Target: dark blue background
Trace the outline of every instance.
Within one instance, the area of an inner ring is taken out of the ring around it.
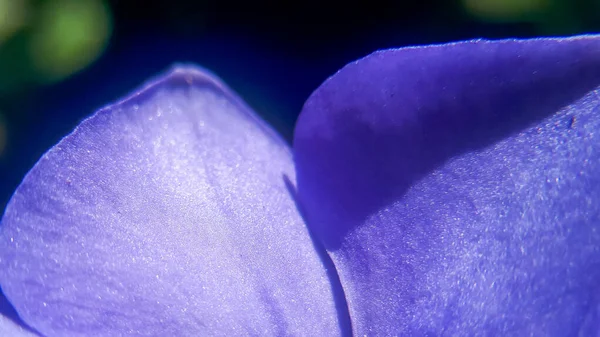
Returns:
[[[359,4],[348,2],[296,1],[157,1],[114,0],[109,2],[114,21],[114,29],[108,48],[98,60],[84,70],[61,82],[46,86],[39,86],[0,98],[0,107],[8,127],[7,148],[0,157],[0,210],[4,206],[23,176],[42,154],[76,126],[78,122],[100,107],[123,96],[143,82],[177,62],[193,62],[212,70],[245,99],[257,112],[271,123],[287,140],[291,139],[294,123],[304,101],[325,79],[347,63],[378,49],[477,38],[531,37],[540,34],[539,26],[532,22],[494,23],[481,21],[466,14],[458,1],[443,0],[387,1],[373,0]],[[575,32],[595,31],[598,12],[593,1],[574,0],[571,7],[582,21]],[[574,33],[567,30],[556,33]]]

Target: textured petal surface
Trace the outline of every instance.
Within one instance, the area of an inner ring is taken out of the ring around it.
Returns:
[[[323,84],[308,100],[297,124],[294,146],[300,200],[310,227],[325,244],[340,274],[356,335],[487,335],[492,336],[515,335],[539,336],[596,335],[600,328],[600,103],[597,88],[600,84],[600,40],[597,36],[561,39],[482,41],[382,51],[350,64]]]
[[[5,293],[25,322],[47,336],[140,336],[273,335],[296,334],[325,335],[338,333],[339,329],[329,278],[283,180],[295,181],[290,149],[235,96],[217,80],[201,70],[186,67],[176,69],[124,100],[97,112],[46,154],[28,174],[7,207],[0,231],[0,282]]]

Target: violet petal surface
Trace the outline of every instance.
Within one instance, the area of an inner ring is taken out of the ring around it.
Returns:
[[[380,51],[345,67],[317,89],[306,103],[296,128],[294,143],[299,198],[311,230],[326,247],[341,277],[355,335],[433,335],[472,336],[533,335],[537,336],[594,335],[600,330],[600,105],[600,36],[584,36],[571,38],[491,41],[478,40],[451,44]]]
[[[43,156],[26,177],[8,204],[0,229],[0,285],[25,322],[46,336],[186,336],[283,335],[290,334],[339,335],[339,327],[330,281],[283,179],[295,180],[291,152],[288,146],[238,98],[216,78],[197,68],[179,67],[120,102],[99,111]]]

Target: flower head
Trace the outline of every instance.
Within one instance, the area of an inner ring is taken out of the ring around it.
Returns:
[[[592,35],[574,38],[469,42],[381,51],[346,66],[317,89],[307,101],[296,126],[293,150],[284,142],[217,78],[197,67],[178,67],[121,101],[100,110],[44,155],[24,179],[7,206],[0,228],[0,285],[22,320],[43,336],[356,335],[590,335],[600,330],[600,114],[600,40]],[[31,334],[0,315],[0,327],[17,337]]]

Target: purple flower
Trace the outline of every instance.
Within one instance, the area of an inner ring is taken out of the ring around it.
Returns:
[[[307,101],[297,124],[292,150],[217,78],[196,67],[178,67],[125,99],[97,112],[45,154],[24,179],[7,206],[0,229],[0,285],[23,321],[44,336],[261,336],[266,335],[335,336],[339,335],[404,336],[596,336],[600,328],[600,48],[598,35],[559,39],[478,41],[381,51],[350,64],[326,81]],[[34,335],[1,315],[0,331],[13,337]]]

